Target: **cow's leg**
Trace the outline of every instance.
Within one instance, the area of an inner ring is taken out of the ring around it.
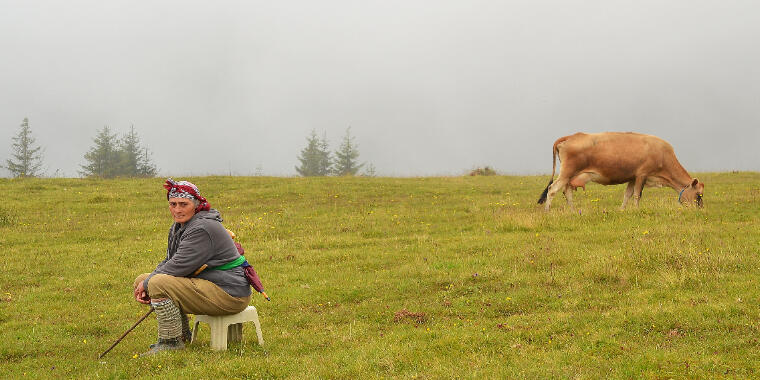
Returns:
[[[578,175],[570,179],[564,193],[571,210],[575,210],[572,199],[574,191],[578,188],[583,188],[585,192],[585,185],[590,181],[592,181],[592,173],[586,172]]]
[[[573,204],[572,198],[574,190],[572,186],[566,186],[564,192],[567,202],[571,210],[575,211],[575,208]]]
[[[627,203],[633,194],[634,190],[634,181],[630,181],[632,182],[628,182],[626,189],[624,193],[624,198],[621,206],[621,210],[625,208]]]
[[[545,205],[545,211],[549,211],[551,203],[553,198],[560,190],[564,191],[567,186],[568,182],[568,178],[563,177],[559,177],[558,180],[551,185],[548,190]]]
[[[642,195],[643,187],[647,177],[643,177],[639,176],[641,177],[636,177],[633,190],[634,192],[634,201],[637,208],[639,206],[639,202]]]

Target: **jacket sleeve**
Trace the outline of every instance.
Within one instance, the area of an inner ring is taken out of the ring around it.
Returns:
[[[144,288],[148,290],[148,283],[151,277],[156,274],[166,274],[177,277],[187,277],[194,273],[197,269],[207,262],[213,253],[212,248],[212,242],[208,232],[201,228],[198,228],[184,232],[176,252],[171,258],[161,263],[144,281]]]
[[[169,260],[165,259],[163,260],[158,264],[157,263],[156,270],[158,270]]]

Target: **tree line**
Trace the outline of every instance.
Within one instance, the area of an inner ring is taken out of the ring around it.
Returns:
[[[84,156],[86,164],[81,166],[80,174],[87,177],[113,178],[118,177],[154,177],[157,172],[156,166],[152,163],[148,149],[141,146],[139,138],[133,125],[130,130],[120,138],[105,125],[98,133],[94,139],[94,145]]]
[[[151,159],[148,149],[142,146],[134,126],[131,126],[130,131],[120,137],[106,125],[98,133],[94,139],[94,145],[84,156],[86,163],[80,166],[80,175],[87,177],[113,178],[118,177],[152,177],[156,175],[157,169]],[[28,118],[24,118],[17,134],[12,138],[13,142],[11,146],[11,158],[7,159],[4,166],[15,178],[38,177],[42,176],[43,160],[42,148],[38,146],[30,128]]]
[[[112,178],[119,177],[154,177],[157,173],[156,165],[152,162],[149,150],[142,145],[133,124],[127,133],[120,136],[108,126],[104,126],[93,139],[93,145],[84,155],[85,164],[80,165],[79,175],[86,177]],[[307,144],[298,157],[300,164],[294,168],[300,176],[356,176],[363,167],[362,176],[375,176],[375,169],[372,164],[360,163],[358,146],[348,127],[339,148],[331,153],[325,133],[320,139],[314,129],[307,138]],[[17,134],[12,138],[11,157],[5,161],[4,167],[15,177],[39,177],[43,175],[43,149],[37,145],[29,124],[28,118],[24,118]]]
[[[359,163],[359,154],[358,147],[350,133],[350,127],[348,127],[340,147],[334,152],[330,152],[326,136],[326,134],[320,139],[314,129],[307,138],[307,146],[302,149],[298,158],[300,165],[295,167],[298,174],[305,177],[310,176],[352,176],[357,175],[360,169],[366,165],[366,163]],[[369,163],[366,167],[362,175],[369,176],[375,176],[375,169],[373,165]]]

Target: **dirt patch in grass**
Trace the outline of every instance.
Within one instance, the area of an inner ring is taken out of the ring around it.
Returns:
[[[426,313],[422,312],[412,312],[404,308],[398,311],[394,315],[394,322],[399,323],[406,321],[411,321],[417,324],[422,324],[427,321],[427,317]]]

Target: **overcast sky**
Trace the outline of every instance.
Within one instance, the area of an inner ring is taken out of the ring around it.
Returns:
[[[47,175],[76,176],[96,133],[106,125],[123,134],[132,124],[163,175],[255,174],[292,176],[311,130],[324,134],[335,150],[349,126],[359,146],[360,160],[372,163],[380,176],[459,175],[474,167],[488,165],[507,175],[551,173],[551,147],[556,138],[577,132],[632,131],[658,135],[671,143],[687,171],[760,170],[760,1],[635,0],[477,1],[470,0],[336,1],[18,1],[0,0],[0,161],[10,158],[12,140],[26,116],[39,145],[44,148]]]

